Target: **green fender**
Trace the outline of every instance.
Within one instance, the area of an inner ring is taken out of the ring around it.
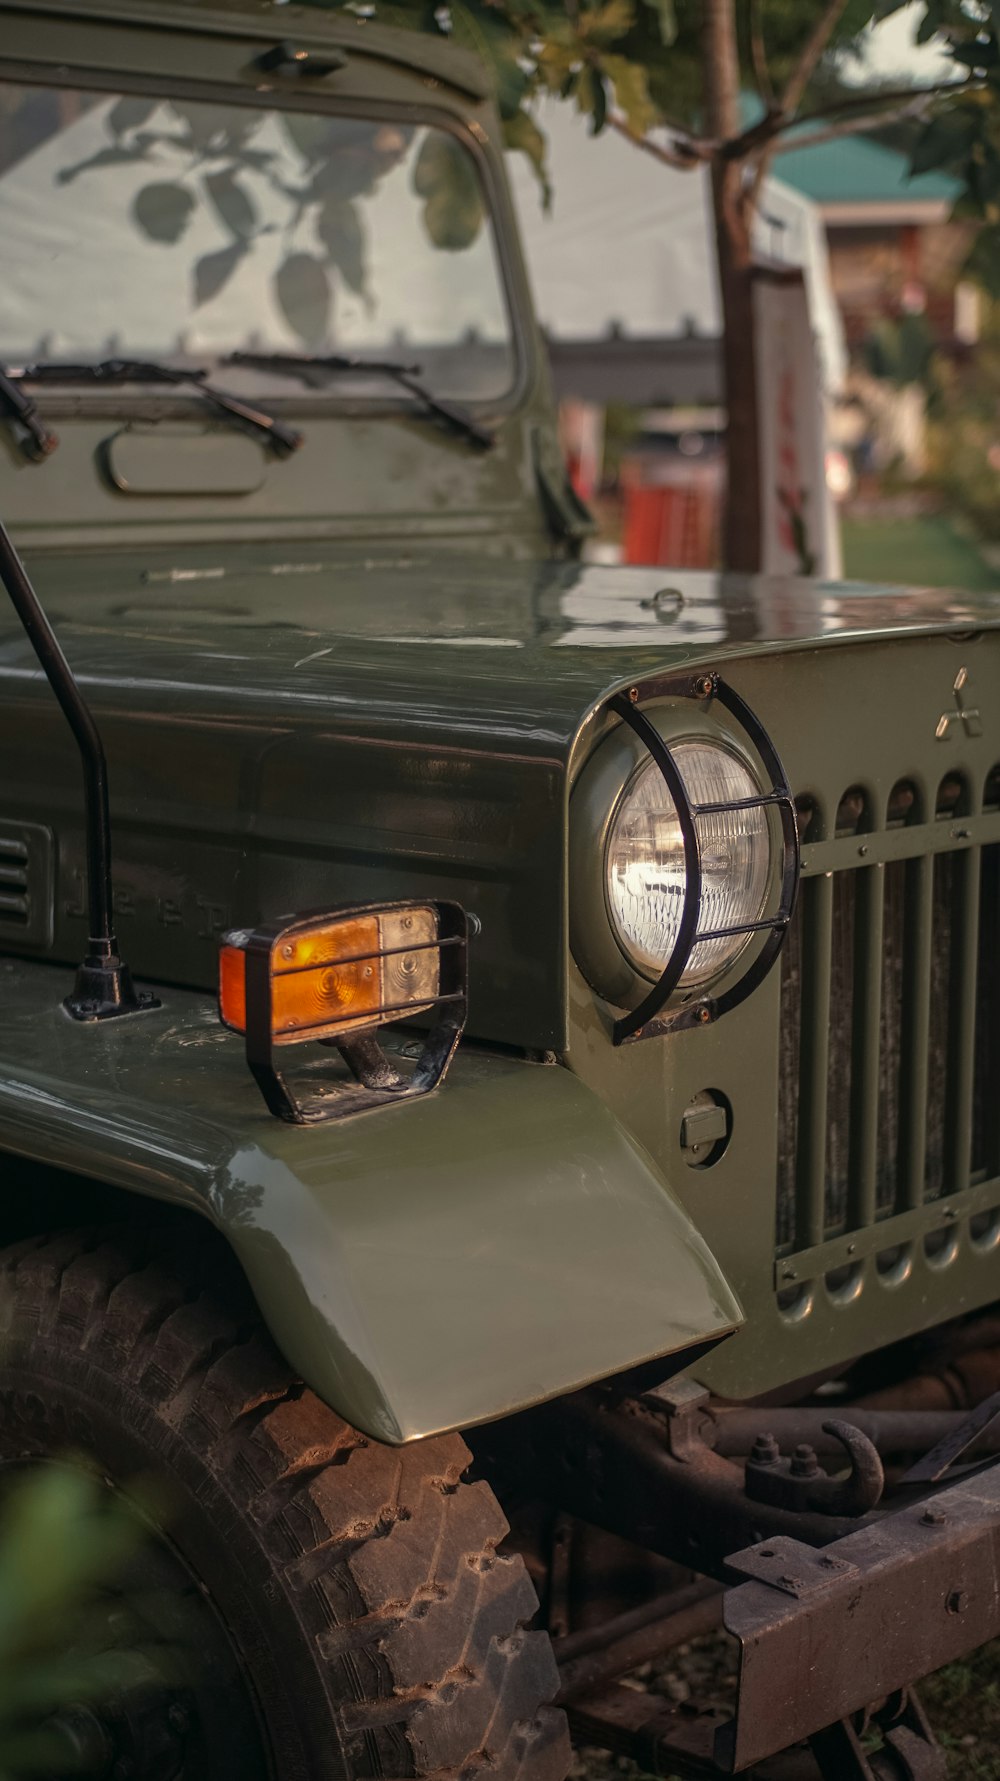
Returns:
[[[58,1006],[68,974],[47,964],[0,961],[0,1148],[201,1212],[232,1243],[277,1345],[317,1393],[360,1430],[393,1444],[491,1419],[640,1363],[722,1336],[743,1320],[741,1310],[707,1247],[649,1159],[590,1090],[565,1068],[461,1049],[443,1088],[428,1097],[318,1127],[290,1127],[269,1116],[244,1063],[242,1042],[223,1030],[206,995],[164,988],[162,1009],[101,1026],[76,1024]]]

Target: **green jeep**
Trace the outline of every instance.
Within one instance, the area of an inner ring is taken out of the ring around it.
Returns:
[[[88,1465],[157,1525],[116,1598],[117,1639],[164,1648],[159,1683],[57,1717],[67,1773],[164,1781],[562,1780],[577,1736],[670,1775],[941,1776],[943,1758],[910,1683],[1000,1632],[1000,1325],[1000,787],[1000,599],[581,566],[587,519],[567,483],[485,75],[446,41],[258,0],[0,0],[0,576],[0,1143],[3,1155],[0,1452],[6,1478],[39,1463]],[[635,1690],[621,1676],[720,1619],[739,1646],[739,1684],[729,1709]]]

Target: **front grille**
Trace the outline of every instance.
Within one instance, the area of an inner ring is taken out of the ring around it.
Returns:
[[[800,800],[806,874],[782,966],[776,1240],[779,1257],[814,1251],[810,1266],[785,1270],[787,1282],[822,1273],[834,1288],[862,1255],[875,1254],[881,1270],[891,1271],[908,1230],[904,1216],[935,1205],[944,1220],[954,1197],[1000,1179],[1000,773],[995,767],[982,785],[949,774],[930,795],[900,781],[881,808],[856,786],[844,791],[825,835],[818,804]],[[948,1229],[935,1228],[923,1235],[928,1256],[948,1242]],[[995,1203],[974,1210],[982,1228],[1000,1217],[1000,1188]]]

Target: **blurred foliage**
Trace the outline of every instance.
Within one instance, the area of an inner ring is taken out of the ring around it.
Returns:
[[[65,1772],[66,1750],[49,1723],[53,1714],[69,1706],[95,1705],[149,1679],[149,1664],[140,1652],[116,1648],[100,1636],[100,1597],[136,1550],[141,1538],[139,1521],[118,1508],[99,1482],[80,1469],[50,1464],[28,1472],[6,1492],[0,1514],[0,1781],[14,1781],[43,1772]]]
[[[992,304],[973,358],[957,362],[939,355],[934,362],[930,387],[928,441],[929,462],[926,483],[943,495],[948,510],[965,516],[981,539],[1000,542],[1000,304]]]
[[[992,291],[1000,290],[1000,0],[920,0],[919,41],[935,40],[951,59],[955,93],[932,92],[915,115],[905,92],[845,84],[845,73],[857,78],[859,41],[866,28],[900,10],[910,0],[843,0],[819,56],[808,57],[808,39],[828,9],[817,0],[731,0],[744,94],[757,93],[761,116],[731,141],[716,144],[699,139],[705,86],[702,45],[703,0],[443,0],[306,0],[312,4],[438,35],[480,55],[492,73],[507,145],[530,156],[547,200],[546,143],[539,125],[538,99],[545,94],[567,101],[589,118],[592,133],[603,131],[611,117],[639,140],[660,129],[689,132],[689,143],[679,145],[690,166],[722,157],[758,166],[797,119],[833,120],[869,93],[873,107],[884,110],[884,136],[895,128],[912,155],[913,174],[939,169],[952,173],[963,183],[962,212],[982,222],[968,271]],[[809,67],[789,106],[784,99],[805,55]]]
[[[876,325],[863,345],[862,356],[865,367],[873,376],[887,380],[900,388],[916,382],[932,388],[936,366],[933,335],[924,313],[905,313],[897,318],[885,316]]]

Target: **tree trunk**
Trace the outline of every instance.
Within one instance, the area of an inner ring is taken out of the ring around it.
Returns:
[[[751,208],[742,189],[742,163],[714,157],[711,176],[723,328],[723,382],[727,417],[727,483],[722,544],[724,568],[755,573],[760,567],[762,529],[757,386],[754,333],[752,253],[750,234]],[[703,0],[702,54],[706,133],[716,141],[729,141],[740,135],[740,78],[734,0]]]

